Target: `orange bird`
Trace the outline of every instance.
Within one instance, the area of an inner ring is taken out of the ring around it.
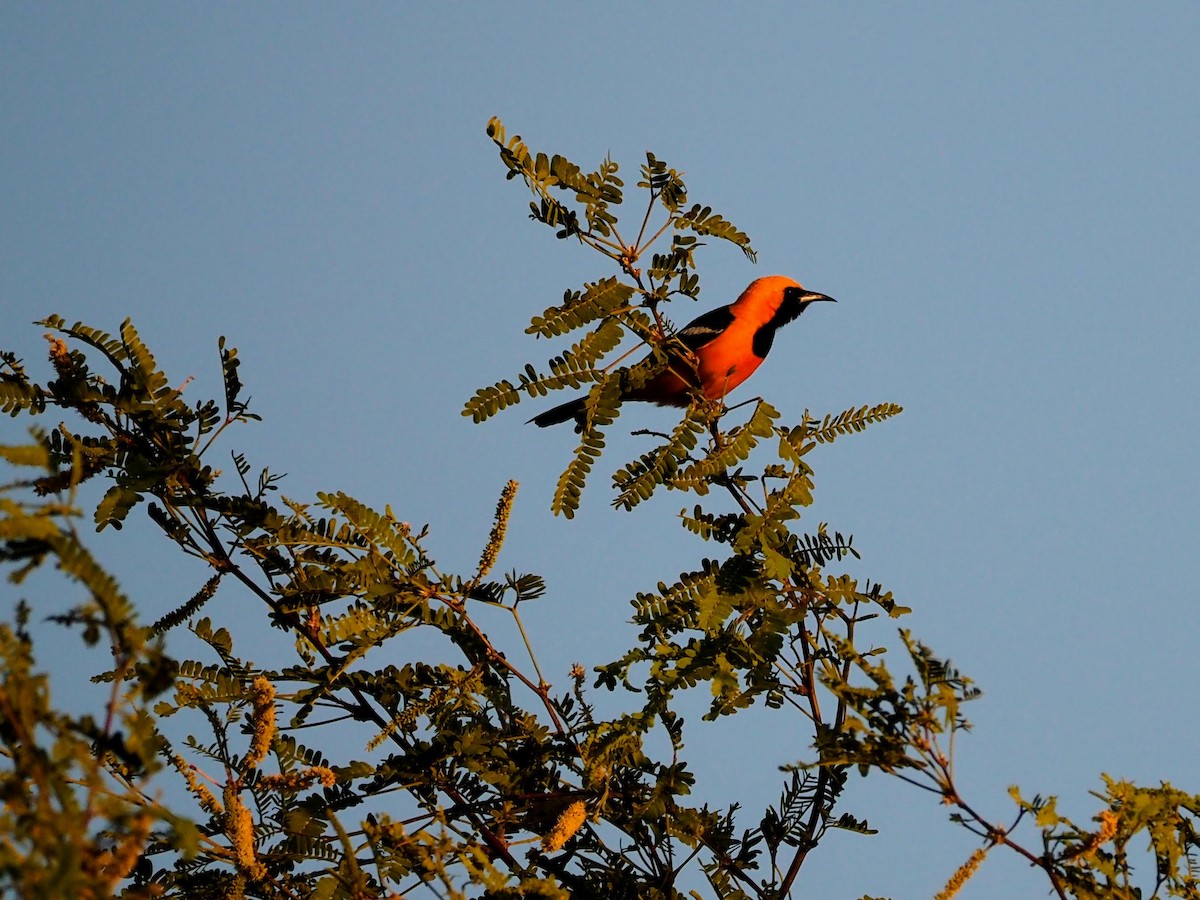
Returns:
[[[622,399],[652,402],[661,405],[686,406],[690,402],[693,389],[697,388],[710,400],[720,400],[752,375],[770,352],[777,329],[797,319],[812,302],[834,300],[830,296],[806,290],[798,282],[783,276],[767,276],[753,281],[734,303],[702,314],[677,333],[676,338],[695,355],[696,369],[679,353],[674,354],[667,367],[642,387],[625,394]],[[579,423],[584,413],[585,398],[579,397],[539,414],[529,421],[542,428],[574,419]]]

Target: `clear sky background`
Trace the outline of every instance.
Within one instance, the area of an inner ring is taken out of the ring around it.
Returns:
[[[296,499],[339,488],[432,529],[429,547],[447,570],[471,571],[505,480],[523,485],[500,566],[544,574],[551,594],[527,614],[553,681],[565,686],[569,662],[607,663],[632,640],[629,599],[713,553],[672,521],[689,499],[673,493],[629,515],[608,508],[607,474],[646,447],[629,430],[671,424],[670,411],[626,408],[576,521],[550,517],[552,488],[575,443],[568,427],[544,433],[522,423],[548,403],[528,403],[479,427],[459,415],[470,393],[558,350],[522,334],[528,318],[585,281],[613,273],[600,258],[525,219],[529,195],[505,174],[483,127],[493,113],[537,149],[564,154],[590,169],[611,153],[632,185],[646,149],[686,172],[692,200],[711,205],[753,236],[760,264],[715,243],[701,252],[702,303],[671,312],[675,322],[729,301],[755,276],[784,273],[837,298],[783,332],[752,385],[791,421],[867,403],[900,402],[905,414],[813,454],[819,497],[808,521],[852,534],[865,559],[850,571],[879,580],[915,611],[904,624],[975,679],[986,695],[968,710],[976,730],[958,743],[958,771],[968,801],[998,821],[1012,817],[1006,786],[1061,795],[1060,808],[1086,822],[1102,773],[1199,792],[1196,651],[1200,224],[1200,6],[1193,4],[692,4],[6,4],[0,7],[0,341],[45,374],[38,318],[53,312],[114,332],[128,315],[176,384],[193,375],[195,399],[219,393],[218,335],[236,345],[261,424],[237,431],[225,444],[288,476],[283,491]],[[804,896],[929,898],[977,845],[932,797],[877,776],[853,782],[844,807],[882,830],[875,838],[839,834],[810,860]],[[753,809],[778,798],[777,765],[809,756],[801,722],[755,714],[705,730],[692,713],[691,747],[708,801]],[[187,599],[203,576],[136,572],[136,528],[94,544],[150,617]],[[1043,897],[1048,884],[1010,854],[997,851],[961,897]],[[216,618],[261,615],[244,595],[222,590],[209,609]],[[19,441],[25,422],[6,420],[0,442]],[[59,690],[71,692],[71,669],[58,658]],[[47,613],[71,599],[47,594]]]

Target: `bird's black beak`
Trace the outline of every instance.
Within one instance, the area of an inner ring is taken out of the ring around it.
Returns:
[[[803,304],[820,301],[837,302],[834,298],[828,296],[817,292],[805,291],[800,298],[800,302]]]

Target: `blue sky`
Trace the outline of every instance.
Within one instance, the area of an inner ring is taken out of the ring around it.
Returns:
[[[839,299],[783,332],[752,385],[789,419],[887,400],[905,405],[903,416],[815,454],[818,496],[809,521],[852,533],[864,559],[852,571],[881,581],[915,612],[905,623],[985,689],[957,759],[965,795],[998,820],[1010,818],[1006,785],[1062,796],[1061,807],[1086,821],[1101,772],[1200,792],[1195,765],[1200,739],[1188,686],[1196,681],[1197,477],[1200,187],[1200,8],[1193,4],[697,4],[678,5],[5,4],[0,15],[0,345],[37,361],[44,345],[31,321],[53,312],[113,331],[130,316],[175,382],[194,375],[196,398],[219,390],[217,336],[239,347],[260,424],[236,434],[227,445],[287,476],[289,497],[338,488],[432,528],[431,548],[446,568],[470,569],[486,537],[497,493],[509,477],[523,485],[500,566],[544,574],[552,591],[530,620],[561,683],[571,662],[606,663],[631,639],[628,600],[716,549],[695,543],[672,519],[691,500],[672,494],[630,515],[608,508],[607,474],[645,447],[628,430],[671,423],[667,410],[628,409],[575,522],[550,517],[549,496],[575,442],[568,428],[544,433],[522,424],[543,402],[475,427],[458,413],[471,392],[557,351],[522,334],[528,318],[585,281],[611,274],[600,259],[527,220],[524,188],[507,181],[483,126],[495,114],[536,149],[562,153],[589,169],[610,153],[632,182],[647,149],[686,173],[692,199],[713,206],[754,238],[759,265],[720,245],[702,251],[702,301],[675,321],[730,301],[752,277],[781,272]],[[882,830],[876,838],[840,837],[813,858],[809,896],[930,897],[976,846],[935,801],[875,777],[852,788],[848,808]],[[692,734],[707,799],[753,807],[778,796],[774,766],[806,755],[801,725],[755,715]],[[133,572],[127,542],[100,536],[95,544],[147,610],[167,609],[195,590]],[[996,852],[961,897],[1039,896],[1046,886],[1014,858]],[[242,597],[219,595],[213,615],[235,615]],[[21,423],[8,420],[0,440],[19,440]]]

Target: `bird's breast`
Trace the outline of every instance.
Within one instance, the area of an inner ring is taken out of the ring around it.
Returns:
[[[753,350],[754,329],[750,324],[736,321],[718,338],[704,347],[698,355],[700,360],[699,375],[705,395],[711,399],[722,398],[752,375],[763,361]]]

